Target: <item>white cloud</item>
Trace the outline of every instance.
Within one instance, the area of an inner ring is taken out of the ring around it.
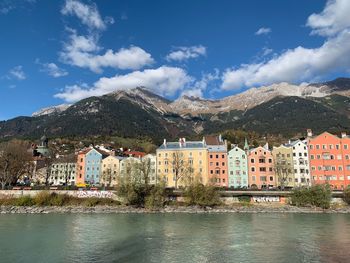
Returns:
[[[268,28],[262,27],[254,33],[256,34],[254,35],[260,35],[272,33],[270,32],[272,31],[271,28]]]
[[[17,66],[10,70],[9,73],[8,78],[15,78],[19,80],[23,80],[26,79],[26,75],[23,70],[23,68],[20,64],[19,66]]]
[[[139,69],[147,65],[154,63],[152,56],[141,48],[136,46],[131,46],[128,48],[122,48],[116,51],[109,49],[103,54],[99,56],[98,51],[102,50],[98,45],[96,37],[90,36],[78,36],[74,31],[70,37],[70,41],[64,44],[63,50],[60,55],[62,62],[72,65],[84,68],[89,68],[92,72],[101,73],[103,67],[110,67],[118,69]]]
[[[181,95],[185,95],[195,97],[202,98],[204,97],[204,93],[213,82],[220,79],[220,73],[218,69],[214,69],[214,73],[206,73],[202,74],[202,76],[200,80],[196,80],[193,85],[182,92]]]
[[[135,88],[139,86],[143,86],[156,93],[165,96],[172,96],[178,91],[183,89],[189,84],[193,82],[193,78],[189,76],[185,70],[175,67],[162,66],[156,69],[148,69],[141,71],[137,71],[124,75],[118,75],[109,78],[105,77],[101,78],[90,87],[84,87],[76,85],[66,87],[64,91],[55,95],[55,97],[65,100],[67,102],[73,102],[91,96],[99,96],[119,90],[125,90]]]
[[[84,68],[87,68],[96,73],[101,73],[105,67],[110,67],[118,69],[129,69],[136,70],[155,62],[152,56],[141,48],[136,46],[131,46],[127,48],[122,48],[117,51],[110,49],[102,52],[103,48],[99,46],[100,32],[106,28],[106,24],[113,24],[115,20],[111,17],[106,17],[103,21],[95,4],[91,5],[86,5],[76,0],[67,0],[63,9],[62,10],[62,14],[66,15],[70,14],[75,15],[80,19],[83,24],[87,25],[90,30],[87,35],[79,35],[76,30],[67,27],[66,30],[69,34],[68,40],[63,45],[63,49],[60,53],[60,59],[63,63]]]
[[[179,47],[177,48],[166,56],[166,60],[169,61],[184,61],[192,58],[196,58],[200,56],[205,56],[206,54],[206,47],[205,47],[201,45],[197,45],[199,46],[183,47]]]
[[[74,15],[78,17],[81,21],[81,22],[87,26],[91,29],[95,29],[102,30],[106,29],[106,25],[101,16],[95,4],[88,5],[76,0],[66,0],[65,4],[60,12],[65,15]]]
[[[54,77],[55,78],[62,77],[68,75],[68,73],[67,71],[63,69],[58,67],[55,63],[43,63],[37,62],[40,63],[42,66],[43,67],[39,70],[46,73],[50,76]]]
[[[181,96],[186,96],[198,98],[202,98],[203,96],[203,91],[200,89],[199,89],[193,88],[195,89],[190,89],[186,90],[181,93]]]
[[[350,25],[350,0],[329,0],[326,5],[323,11],[319,14],[313,14],[309,17],[307,21],[307,25],[313,29],[312,34],[317,34],[323,36],[331,36],[336,34],[343,30],[348,28]]]
[[[323,45],[317,48],[305,48],[300,46],[296,48],[287,50],[278,56],[275,56],[271,59],[265,62],[249,64],[243,64],[238,68],[226,70],[222,77],[222,83],[221,88],[226,90],[233,89],[237,89],[245,86],[248,87],[255,85],[267,85],[276,82],[295,82],[306,81],[323,76],[337,70],[347,70],[350,66],[350,60],[348,59],[350,55],[350,24],[344,29],[345,22],[343,26],[329,31],[329,23],[324,23],[322,27],[320,22],[316,24],[315,20],[310,24],[310,17],[318,16],[314,14],[309,17],[308,24],[310,26],[319,33],[326,34],[325,32],[330,35],[325,41]],[[336,1],[329,1],[326,6],[325,10],[329,9],[331,5],[337,5],[337,1],[344,2],[341,0]],[[328,19],[335,21],[340,20],[336,17],[331,18],[328,14]],[[350,14],[350,5],[346,11]],[[333,35],[337,30],[341,30],[337,34]],[[334,17],[339,13],[333,12]],[[320,16],[326,12],[323,11]]]

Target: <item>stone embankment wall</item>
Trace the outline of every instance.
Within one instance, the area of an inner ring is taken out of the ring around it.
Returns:
[[[76,197],[81,198],[95,197],[102,198],[110,198],[115,200],[119,199],[118,198],[114,191],[94,191],[88,190],[84,191],[72,190],[48,190],[48,192],[53,193],[61,194],[65,194]],[[43,191],[41,190],[0,190],[0,198],[3,197],[12,197],[29,196],[33,197],[39,193]]]
[[[222,201],[226,204],[232,204],[241,202],[243,197],[250,199],[250,203],[277,203],[284,204],[288,203],[288,197],[291,192],[281,191],[270,192],[266,191],[226,191],[224,192],[220,192]],[[116,200],[120,200],[115,191],[103,191],[81,190],[47,190],[51,193],[64,194],[80,198],[96,197],[101,198],[110,198]],[[7,197],[12,197],[29,196],[33,197],[43,190],[0,190],[0,198]],[[332,203],[343,203],[342,197],[341,193],[335,192],[337,193],[333,193]],[[180,191],[175,191],[174,195],[171,199],[176,199],[179,201],[183,201],[182,195]]]

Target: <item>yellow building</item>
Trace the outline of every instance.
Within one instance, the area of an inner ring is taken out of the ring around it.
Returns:
[[[178,142],[168,142],[164,139],[164,143],[157,149],[157,176],[160,180],[163,179],[168,187],[178,187],[183,186],[190,181],[196,179],[200,180],[204,184],[208,184],[208,150],[204,141],[188,141],[187,143],[185,138],[180,138]]]
[[[273,147],[272,153],[274,158],[274,168],[276,177],[277,185],[278,186],[282,188],[287,187],[294,187],[295,182],[294,175],[293,152],[293,151],[292,147],[283,145],[278,146],[280,147]]]
[[[101,167],[101,169],[100,184],[106,186],[113,186],[117,185],[119,174],[120,176],[120,163],[123,158],[121,157],[112,156],[108,156],[102,160]]]

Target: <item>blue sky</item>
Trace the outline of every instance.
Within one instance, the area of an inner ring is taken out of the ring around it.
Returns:
[[[249,88],[283,81],[297,83],[327,80],[340,76],[349,76],[350,60],[350,5],[348,0],[296,0],[290,1],[262,0],[212,1],[207,0],[149,1],[115,1],[111,0],[95,1],[72,0],[58,1],[32,0],[0,0],[0,121],[21,115],[28,115],[43,107],[76,101],[85,97],[104,94],[120,89],[128,89],[138,86],[145,86],[156,93],[174,99],[183,94],[198,96],[206,98],[218,98],[240,92]]]

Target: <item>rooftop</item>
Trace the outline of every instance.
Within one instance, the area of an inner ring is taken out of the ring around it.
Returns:
[[[171,149],[175,150],[180,149],[197,149],[206,148],[205,142],[204,144],[203,141],[188,141],[180,144],[179,142],[167,142],[159,147],[158,150],[163,150],[167,149],[167,150]]]

